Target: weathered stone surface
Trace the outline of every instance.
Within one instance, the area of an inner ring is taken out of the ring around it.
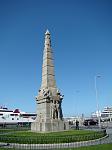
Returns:
[[[69,123],[67,122],[56,120],[57,121],[53,120],[48,121],[50,122],[34,122],[32,125],[32,131],[37,132],[54,132],[68,130],[69,128]]]
[[[37,108],[37,116],[36,120],[31,126],[31,130],[37,132],[42,132],[55,131],[59,131],[67,129],[69,129],[69,125],[63,121],[63,115],[61,105],[63,97],[63,96],[58,89],[56,85],[54,69],[53,57],[53,53],[51,48],[51,44],[50,35],[49,31],[47,30],[45,34],[44,52],[43,57],[42,74],[42,81],[40,90],[38,92],[38,96],[36,96]]]

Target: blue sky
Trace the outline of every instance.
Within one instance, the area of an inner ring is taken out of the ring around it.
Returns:
[[[75,115],[84,113],[86,115],[92,114],[90,113],[96,110],[96,103],[94,83],[94,76],[101,75],[101,78],[97,78],[97,83],[99,107],[101,110],[105,106],[112,106],[112,0],[39,0],[0,0],[0,105],[5,105],[10,108],[19,108],[22,110],[29,112],[35,112],[36,108],[35,96],[36,96],[41,83],[41,78],[42,56],[44,45],[44,33],[48,27],[51,34],[52,46],[54,52],[56,80],[58,88],[61,90],[64,95],[64,99],[62,104],[64,115]]]

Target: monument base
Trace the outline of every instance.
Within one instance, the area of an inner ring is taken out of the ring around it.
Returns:
[[[65,122],[61,120],[51,120],[51,122],[36,122],[36,121],[31,124],[31,131],[36,132],[55,132],[60,131],[69,130],[69,123],[67,122]]]

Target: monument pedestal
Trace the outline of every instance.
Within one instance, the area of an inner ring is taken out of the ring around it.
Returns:
[[[31,124],[31,130],[35,132],[49,132],[50,131],[51,132],[55,132],[60,131],[69,130],[69,123],[67,122],[65,122],[61,120],[51,120],[51,122],[36,122],[36,121]]]

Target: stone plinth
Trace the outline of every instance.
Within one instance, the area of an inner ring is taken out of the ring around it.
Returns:
[[[48,131],[53,132],[55,132],[60,131],[69,130],[69,123],[67,122],[62,121],[60,120],[61,121],[57,120],[51,120],[51,122],[33,122],[31,128],[32,131],[37,132],[50,132]]]

